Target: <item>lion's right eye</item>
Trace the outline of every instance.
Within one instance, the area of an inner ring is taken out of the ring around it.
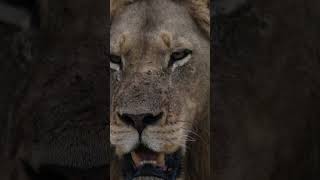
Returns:
[[[114,55],[110,55],[110,68],[114,70],[118,71],[122,69],[122,60],[121,56]]]
[[[171,54],[168,66],[171,67],[172,67],[173,71],[176,67],[182,66],[187,63],[190,59],[192,54],[192,50],[187,49],[184,49],[176,51]]]

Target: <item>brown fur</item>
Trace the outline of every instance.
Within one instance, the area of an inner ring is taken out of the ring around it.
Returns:
[[[185,1],[189,9],[190,13],[190,14],[195,20],[198,25],[206,32],[209,37],[210,33],[210,0],[177,0],[180,1]],[[126,6],[138,0],[110,0],[110,13],[111,19],[117,13],[121,12],[122,9]]]
[[[168,112],[169,115],[178,117],[173,118],[169,118],[171,125],[163,124],[163,127],[151,127],[160,131],[166,131],[170,128],[177,126],[174,130],[170,132],[170,138],[183,138],[186,132],[179,132],[180,129],[194,132],[189,135],[196,142],[187,142],[186,147],[185,162],[183,166],[184,179],[190,180],[199,179],[208,179],[210,175],[209,138],[209,122],[208,118],[209,108],[204,108],[209,106],[209,97],[204,97],[200,91],[196,96],[199,96],[199,99],[207,99],[206,101],[198,100],[195,96],[191,101],[187,101],[186,109],[175,108],[181,106],[179,100],[181,94],[174,94],[168,96],[165,88],[161,87],[162,79],[157,78],[158,74],[152,73],[148,77],[142,74],[132,74],[131,77],[124,80],[118,85],[113,85],[117,82],[111,83],[114,89],[115,95],[111,95],[114,102],[111,109],[117,109],[119,106],[127,108],[133,107],[129,102],[140,102],[142,96],[143,102],[147,102],[147,108],[153,108],[154,104],[162,100],[172,102],[177,107],[171,107],[173,111],[177,109],[183,112]],[[194,21],[203,32],[208,40],[210,36],[210,32],[209,1],[201,0],[188,0],[182,1],[178,0],[174,2],[187,7],[189,14]],[[122,132],[127,131],[134,131],[133,128],[127,128],[111,111],[111,129],[110,136],[113,142],[120,138],[122,142],[130,143],[131,141],[127,139],[132,137],[132,133],[129,135]],[[118,34],[123,34],[117,39],[122,39],[121,42],[113,42],[113,38],[111,38],[111,43],[115,52],[110,53],[122,53],[129,47],[138,41],[127,38],[126,34],[120,33]],[[126,10],[127,5],[139,1],[119,0],[114,0],[110,2],[110,11],[112,19]],[[170,32],[162,32],[163,45],[157,44],[152,44],[148,46],[152,49],[156,49],[163,46],[170,46],[171,42]],[[119,179],[121,172],[119,168],[118,160],[115,158],[111,165],[111,180]],[[207,72],[193,74],[197,77],[193,79],[196,84],[201,77],[205,81],[200,83],[199,86],[204,88],[204,94],[207,94],[206,85],[206,80],[208,77]],[[186,116],[196,114],[194,122],[185,122],[173,121],[178,118],[179,113]],[[178,144],[183,146],[180,141],[172,146],[165,146],[165,152],[171,151],[172,152],[176,150]],[[131,148],[121,148],[117,147],[117,154],[121,155]],[[134,69],[137,71],[151,68],[153,72],[154,68],[151,64],[150,67],[144,66],[140,69]],[[152,54],[146,59],[157,59],[156,54]],[[158,133],[161,138],[167,139],[166,133]],[[138,57],[137,52],[131,51],[131,56]],[[162,97],[158,97],[157,91],[161,91]],[[134,65],[134,57],[127,57],[132,58],[130,62]],[[210,55],[208,54],[202,54],[202,58]],[[187,74],[182,74],[186,76],[192,76],[191,73]],[[185,84],[181,84],[181,87],[185,87]],[[198,102],[206,102],[206,104],[202,104]],[[139,96],[140,91],[144,94]],[[154,79],[160,79],[155,82]],[[198,114],[201,110],[201,115]],[[207,51],[200,51],[202,53]],[[139,111],[130,109],[132,111]],[[119,31],[115,30],[118,33]]]

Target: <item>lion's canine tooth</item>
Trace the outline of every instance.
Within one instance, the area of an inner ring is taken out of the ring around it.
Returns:
[[[163,153],[159,153],[157,160],[157,164],[161,166],[165,166],[165,154]]]
[[[134,161],[134,162],[137,167],[140,163],[141,166],[141,161],[139,157],[135,152],[131,152],[131,156],[133,161]]]

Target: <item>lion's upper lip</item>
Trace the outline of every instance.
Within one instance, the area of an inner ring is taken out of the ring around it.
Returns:
[[[165,153],[163,153],[155,152],[143,146],[139,146],[139,147],[132,152],[131,151],[131,156],[136,168],[140,168],[144,166],[145,165],[152,165],[161,168],[161,169],[166,170],[165,159]]]

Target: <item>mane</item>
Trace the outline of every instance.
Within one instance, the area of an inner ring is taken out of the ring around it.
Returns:
[[[182,0],[186,2],[189,10],[190,15],[194,18],[195,21],[200,27],[206,33],[209,38],[210,36],[210,0]]]
[[[209,39],[210,35],[210,0],[172,0],[175,1],[180,2],[186,5],[188,9],[191,16],[199,26],[206,34]],[[110,13],[111,21],[115,14],[120,13],[123,9],[124,7],[128,6],[128,5],[136,2],[140,0],[111,0],[110,3]]]

